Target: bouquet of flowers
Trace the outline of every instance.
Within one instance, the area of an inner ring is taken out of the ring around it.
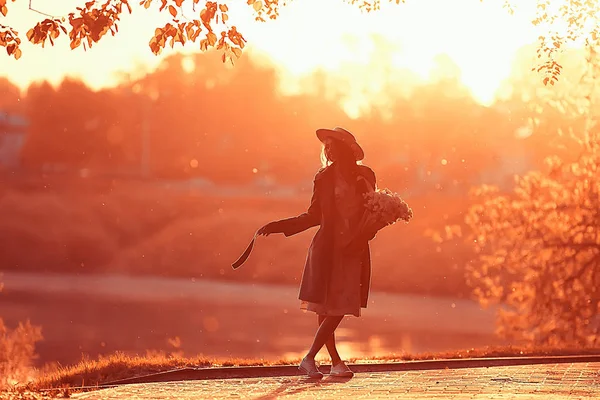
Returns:
[[[362,230],[372,237],[376,232],[385,227],[401,220],[407,223],[413,218],[413,211],[403,199],[396,193],[391,192],[389,189],[381,189],[364,194],[366,211],[362,223]]]
[[[402,220],[408,223],[413,216],[413,211],[403,199],[396,193],[391,192],[389,189],[378,190],[364,194],[366,209],[378,220],[387,225],[392,224],[400,220]]]

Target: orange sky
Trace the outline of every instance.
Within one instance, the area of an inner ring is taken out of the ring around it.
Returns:
[[[298,81],[318,68],[325,69],[344,86],[344,106],[349,115],[356,115],[386,88],[397,83],[396,67],[408,68],[427,80],[436,54],[447,54],[460,68],[461,80],[481,103],[490,104],[501,81],[508,76],[516,49],[535,40],[538,36],[530,22],[531,14],[524,10],[511,17],[502,7],[503,1],[495,0],[410,0],[405,4],[384,4],[382,11],[366,14],[340,0],[296,0],[282,10],[279,20],[265,23],[254,22],[251,9],[240,0],[231,8],[231,18],[249,41],[250,47],[244,56],[271,60],[281,71],[281,89],[286,93],[303,90]],[[152,54],[147,45],[155,27],[165,22],[169,16],[142,9],[134,1],[134,14],[125,16],[116,37],[106,37],[90,51],[70,50],[65,37],[53,48],[44,49],[27,43],[23,45],[23,57],[18,61],[0,55],[0,72],[22,87],[33,81],[45,79],[58,83],[66,74],[79,77],[95,88],[114,84],[122,77],[121,73],[154,68],[168,51],[158,58]],[[9,16],[6,20],[23,34],[37,21],[45,17],[28,10],[26,0],[9,3]],[[33,0],[34,7],[54,15],[65,15],[81,1],[74,0]],[[376,47],[373,35],[380,35],[388,45]],[[189,52],[197,50],[196,44],[188,44],[183,51]]]

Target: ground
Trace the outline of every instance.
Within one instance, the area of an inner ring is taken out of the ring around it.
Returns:
[[[350,397],[354,399],[394,398],[399,399],[520,399],[553,400],[598,398],[600,394],[600,363],[564,363],[502,367],[448,369],[370,373],[360,373],[350,380],[326,378],[321,381],[310,380],[300,376],[244,379],[225,379],[127,385],[75,395],[76,399],[96,400],[123,399],[196,399],[200,398],[227,399],[243,398],[260,399],[288,398],[293,399],[325,399]]]

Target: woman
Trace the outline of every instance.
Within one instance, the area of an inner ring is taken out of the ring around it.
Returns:
[[[309,351],[298,368],[312,378],[322,378],[323,374],[317,368],[315,357],[322,347],[326,346],[332,360],[331,376],[352,377],[353,373],[341,359],[335,344],[334,332],[345,315],[360,316],[361,308],[366,308],[369,293],[371,269],[369,246],[368,242],[375,236],[375,232],[365,232],[361,223],[365,211],[363,194],[376,189],[375,173],[369,168],[358,163],[365,157],[363,151],[351,133],[342,128],[337,127],[333,129],[318,129],[317,136],[324,144],[322,156],[324,167],[316,174],[311,204],[306,212],[296,217],[268,223],[258,231],[259,236],[280,233],[290,236],[315,226],[320,226],[310,246],[302,278],[299,296],[302,309],[314,312],[318,315],[319,327]]]

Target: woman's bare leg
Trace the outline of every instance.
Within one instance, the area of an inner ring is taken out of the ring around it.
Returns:
[[[335,365],[341,362],[341,358],[337,350],[335,342],[335,331],[334,331],[325,343],[325,345],[330,355],[332,361],[332,365]],[[326,317],[322,315],[318,315],[318,320],[319,326],[322,324]]]
[[[333,339],[335,330],[343,318],[343,316],[326,316],[320,324],[311,347],[307,355],[307,359],[314,359],[317,354],[327,341]]]

